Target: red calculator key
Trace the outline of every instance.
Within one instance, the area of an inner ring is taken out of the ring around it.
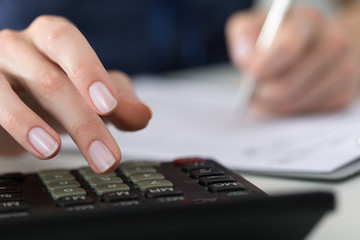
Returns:
[[[176,159],[173,161],[176,166],[180,166],[190,163],[201,162],[205,162],[206,160],[206,159],[199,157],[191,157],[187,158],[180,158]]]

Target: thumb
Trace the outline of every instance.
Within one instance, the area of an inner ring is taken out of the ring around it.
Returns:
[[[109,74],[113,81],[119,93],[118,101],[118,105],[112,114],[106,117],[108,119],[118,128],[122,130],[133,131],[141,129],[146,127],[152,116],[152,112],[150,108],[145,104],[139,100],[135,93],[134,88],[129,77],[125,74],[119,71],[109,71]]]

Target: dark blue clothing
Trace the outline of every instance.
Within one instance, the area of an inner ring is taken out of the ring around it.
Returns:
[[[64,16],[72,21],[87,38],[106,68],[123,70],[129,74],[148,72],[155,72],[197,66],[219,62],[228,60],[224,37],[224,25],[230,14],[240,9],[249,8],[253,0],[101,0],[0,0],[0,28],[24,29],[38,16],[44,14],[52,14]]]

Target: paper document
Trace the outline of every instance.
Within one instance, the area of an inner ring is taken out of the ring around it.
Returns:
[[[200,156],[211,157],[233,169],[282,173],[316,173],[323,174],[330,173],[353,161],[360,156],[360,101],[342,111],[321,115],[313,115],[267,119],[251,119],[243,120],[236,115],[234,101],[238,84],[236,76],[232,73],[216,80],[200,79],[196,76],[183,78],[179,77],[139,76],[134,79],[135,86],[138,96],[153,109],[153,117],[146,129],[136,132],[123,132],[109,126],[125,157],[171,160],[175,157],[188,156]],[[72,151],[76,147],[68,136],[63,136],[63,149]],[[230,67],[227,71],[234,71]]]

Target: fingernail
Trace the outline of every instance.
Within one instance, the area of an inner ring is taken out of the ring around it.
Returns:
[[[248,59],[252,50],[252,44],[250,40],[246,38],[243,38],[235,44],[233,51],[233,60],[237,63],[244,64]]]
[[[100,172],[104,172],[110,168],[116,161],[114,155],[104,143],[98,140],[97,140],[93,142],[92,142],[89,147],[89,154],[92,160],[96,167]]]
[[[39,127],[35,127],[29,131],[28,137],[30,142],[34,148],[36,148],[38,152],[40,152],[44,157],[48,157],[52,155],[58,149],[59,145],[57,141],[48,133],[43,129]]]
[[[90,98],[91,98],[94,104],[99,111],[104,114],[110,112],[116,107],[117,103],[116,99],[114,97],[109,90],[103,83],[98,81],[92,84],[89,89]]]

